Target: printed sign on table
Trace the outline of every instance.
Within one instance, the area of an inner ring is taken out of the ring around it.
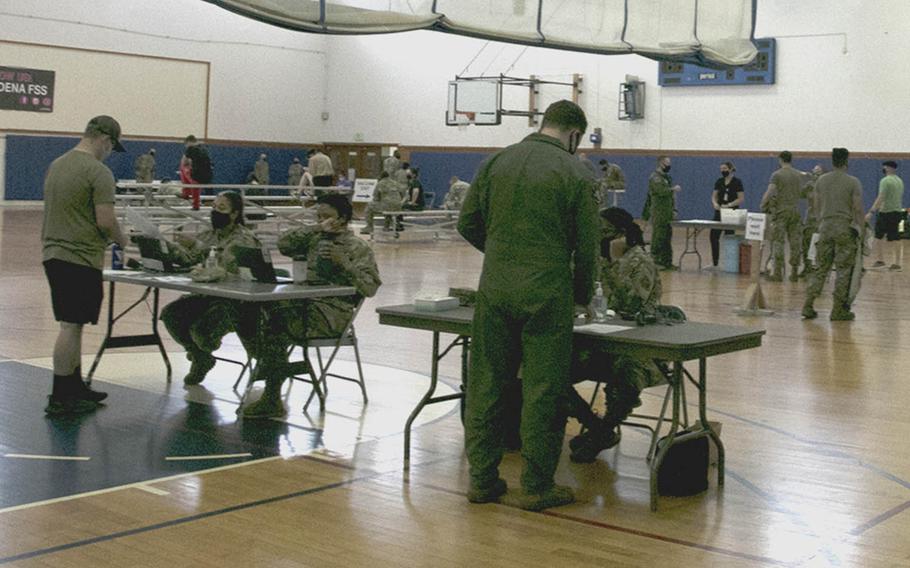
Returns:
[[[38,112],[53,112],[54,85],[55,75],[54,71],[8,67],[0,66],[0,110],[8,110]]]
[[[357,178],[354,183],[354,191],[352,199],[353,202],[358,202],[367,203],[372,201],[375,188],[377,183],[376,179]]]
[[[746,240],[753,240],[762,241],[764,238],[766,223],[766,215],[762,213],[748,213],[746,220],[746,229],[745,236]]]

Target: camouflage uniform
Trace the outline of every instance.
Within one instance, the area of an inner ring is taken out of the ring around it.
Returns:
[[[393,155],[386,158],[383,162],[383,170],[393,177],[397,171],[401,169],[401,161]]]
[[[262,398],[246,407],[243,415],[259,417],[279,416],[285,414],[280,399],[281,386],[287,377],[285,370],[290,346],[303,344],[308,338],[333,337],[341,333],[352,317],[354,309],[362,297],[373,297],[381,283],[373,253],[367,244],[348,230],[338,235],[325,234],[313,226],[287,231],[278,241],[278,247],[282,254],[292,257],[306,256],[310,280],[322,280],[337,285],[354,287],[357,291],[354,296],[317,298],[305,300],[287,300],[265,303],[246,303],[238,334],[251,357],[257,360],[256,376],[267,381]],[[331,240],[336,247],[344,247],[345,265],[336,264],[331,260],[320,258],[317,252],[317,244],[322,240]]]
[[[241,308],[242,302],[205,295],[187,294],[170,303],[162,309],[160,318],[171,335],[186,351],[189,359],[194,362],[205,360],[213,363],[211,354],[220,347],[221,339],[236,328]],[[199,234],[191,246],[184,246],[177,243],[168,243],[169,255],[172,262],[185,266],[200,264],[207,258],[211,247],[216,247],[219,264],[230,274],[236,274],[238,270],[233,250],[234,246],[260,247],[260,243],[251,230],[242,225],[233,225],[219,230],[206,230]]]
[[[807,204],[806,215],[802,225],[802,243],[803,275],[812,271],[812,262],[808,257],[808,255],[811,244],[812,235],[818,232],[818,223],[815,199],[815,188],[819,175],[814,173],[810,180],[806,182],[801,191],[800,197],[807,200]]]
[[[254,166],[254,175],[258,183],[262,185],[268,185],[270,180],[269,169],[269,165],[267,161],[263,159],[258,159]]]
[[[136,158],[134,164],[135,178],[138,183],[148,183],[154,181],[155,171],[155,160],[153,155],[149,153],[145,153]]]
[[[625,178],[623,173],[619,166],[614,164],[608,164],[605,174],[598,182],[598,191],[597,196],[599,208],[604,208],[612,206],[608,199],[610,191],[621,190],[625,190]]]
[[[400,210],[404,199],[404,193],[398,183],[389,178],[382,178],[376,185],[371,203],[367,206],[365,214],[366,218],[366,226],[363,232],[368,233],[372,232],[374,227],[374,214],[384,211],[389,211]],[[388,227],[391,215],[386,217],[386,226]]]
[[[400,185],[403,193],[407,193],[407,189],[409,188],[410,182],[407,175],[408,171],[400,167],[395,173],[391,175],[392,179]]]
[[[674,213],[674,193],[672,189],[672,180],[669,174],[656,170],[650,175],[648,193],[642,218],[652,223],[651,254],[658,266],[665,267],[672,266],[672,224]]]
[[[304,172],[304,166],[298,162],[290,164],[288,171],[288,178],[287,185],[297,186],[299,185]]]
[[[451,185],[444,201],[443,208],[447,210],[460,210],[465,197],[470,188],[470,184],[464,181],[459,180]]]
[[[801,173],[789,166],[785,166],[775,172],[771,179],[774,189],[768,205],[772,229],[771,250],[774,279],[782,279],[784,274],[785,254],[785,247],[789,244],[790,253],[791,279],[797,275],[801,257],[801,222],[798,206],[801,185],[800,178]]]

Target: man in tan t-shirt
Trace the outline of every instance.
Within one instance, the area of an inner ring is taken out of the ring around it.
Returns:
[[[332,160],[319,149],[315,149],[310,156],[308,162],[308,166],[314,182],[314,185],[318,187],[328,187],[332,185],[332,179],[334,172]]]
[[[126,247],[127,238],[121,230],[114,214],[115,181],[111,170],[102,163],[113,151],[124,152],[120,139],[121,129],[117,121],[103,114],[90,120],[77,147],[53,161],[46,175],[44,189],[44,219],[42,228],[43,264],[50,288],[54,314],[60,326],[53,353],[53,390],[45,411],[51,415],[77,414],[93,411],[108,394],[92,390],[82,381],[80,364],[83,326],[87,323],[97,324],[103,295],[101,270],[107,245],[112,241]]]
[[[816,269],[811,276],[802,313],[803,318],[814,319],[818,315],[813,306],[815,299],[819,296],[833,264],[836,269],[836,275],[830,319],[834,321],[849,321],[854,319],[849,294],[851,279],[855,270],[861,270],[863,266],[856,266],[857,247],[861,245],[858,231],[864,224],[861,182],[847,173],[849,151],[845,148],[833,148],[832,153],[833,171],[823,175],[816,181],[815,202],[819,223],[819,238],[816,245]]]
[[[773,272],[769,279],[773,281],[783,281],[785,258],[785,247],[789,243],[790,255],[789,261],[791,266],[790,281],[798,281],[799,266],[801,258],[801,221],[798,206],[802,186],[805,180],[805,174],[792,166],[792,153],[784,150],[778,155],[780,168],[772,174],[768,188],[762,198],[761,205],[762,211],[770,212],[772,232],[771,247],[772,245]]]

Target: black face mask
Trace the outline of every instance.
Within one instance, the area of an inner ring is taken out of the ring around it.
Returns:
[[[668,173],[671,169],[671,165],[664,165],[666,166],[662,166],[662,170],[664,173]]]
[[[729,171],[721,171],[721,175],[724,177],[726,177],[730,175],[732,173]]]
[[[231,224],[231,219],[229,214],[223,213],[212,209],[211,214],[211,222],[213,229],[217,230],[222,229],[226,227]]]

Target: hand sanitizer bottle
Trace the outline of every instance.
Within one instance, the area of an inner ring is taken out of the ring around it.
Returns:
[[[594,314],[594,319],[592,320],[596,323],[602,323],[606,321],[607,307],[606,299],[604,296],[603,288],[601,282],[596,282],[595,293],[591,303],[591,308]]]

